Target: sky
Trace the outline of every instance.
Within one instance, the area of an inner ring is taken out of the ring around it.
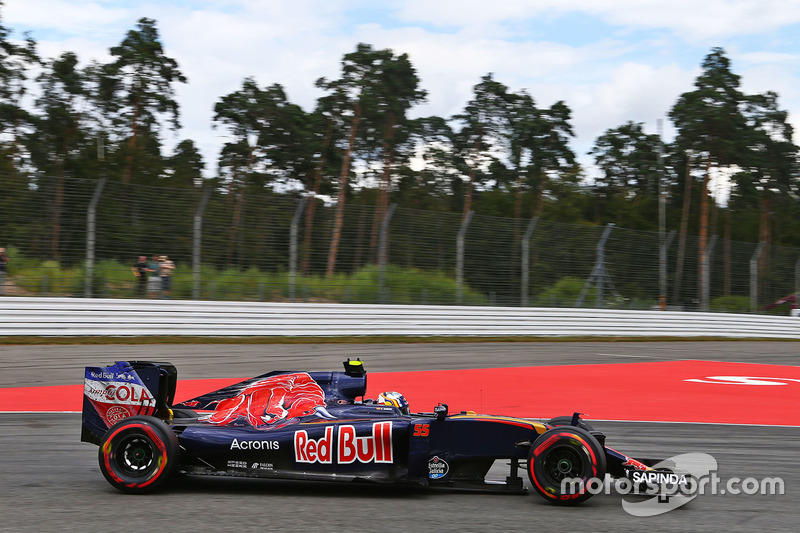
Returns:
[[[408,54],[428,95],[427,102],[412,109],[412,116],[451,116],[461,111],[481,77],[488,73],[514,91],[527,90],[541,108],[562,100],[572,109],[575,137],[570,145],[588,169],[593,159],[587,154],[598,136],[629,121],[644,123],[647,132],[656,133],[661,118],[666,141],[675,134],[666,115],[682,93],[692,90],[703,60],[713,47],[723,47],[746,93],[776,92],[796,131],[800,129],[800,0],[523,0],[226,0],[2,0],[2,23],[19,39],[27,31],[38,43],[41,56],[53,58],[68,50],[76,53],[84,65],[91,60],[110,61],[109,49],[119,44],[142,16],[155,19],[166,54],[176,60],[189,83],[176,85],[183,129],[163,135],[168,150],[185,137],[195,141],[203,153],[209,173],[213,173],[225,131],[212,128],[213,106],[223,96],[241,88],[244,77],[254,77],[262,88],[277,82],[286,89],[289,100],[310,112],[321,93],[313,84],[320,77],[335,78],[340,75],[340,60],[360,42]]]

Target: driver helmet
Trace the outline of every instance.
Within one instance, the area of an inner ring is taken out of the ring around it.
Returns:
[[[403,415],[409,415],[410,411],[409,404],[401,393],[394,391],[386,391],[379,394],[376,403],[386,405],[397,407]]]

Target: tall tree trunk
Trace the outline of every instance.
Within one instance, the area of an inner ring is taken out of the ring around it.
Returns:
[[[711,199],[709,189],[710,211],[709,236],[714,235],[718,235],[718,208],[719,180],[719,172],[717,168],[718,177],[716,180],[713,201]]]
[[[328,123],[322,149],[319,160],[314,170],[314,174],[311,197],[305,212],[305,217],[303,247],[303,255],[301,263],[301,271],[305,277],[309,274],[311,247],[311,242],[316,204],[316,196],[319,192],[324,165],[326,160],[325,156],[329,146],[332,133],[332,125]]]
[[[51,244],[51,255],[54,260],[58,261],[60,258],[60,248],[59,250],[61,227],[61,216],[63,203],[64,193],[65,170],[63,160],[60,167],[56,185],[52,223]]]
[[[132,134],[128,141],[128,152],[126,156],[126,161],[123,172],[122,182],[126,184],[130,183],[132,175],[132,170],[134,158],[134,151],[136,150],[137,140],[137,128],[134,126]]]
[[[14,122],[12,136],[13,135],[11,160],[12,172],[16,174],[19,168],[19,164],[21,159],[19,144],[19,130],[20,126],[19,111],[19,106],[14,106]]]
[[[370,259],[377,264],[378,231],[388,211],[389,199],[389,192],[391,177],[393,154],[393,147],[392,143],[394,135],[394,129],[395,121],[393,113],[388,113],[387,120],[382,150],[383,154],[383,165],[382,174],[378,190],[376,207],[371,234],[370,243]]]
[[[366,221],[366,209],[363,209],[365,198],[362,194],[362,209],[360,209],[357,226],[357,233],[355,242],[356,246],[353,262],[353,270],[356,271],[360,269],[362,265],[361,264],[364,245],[363,241],[364,237]]]
[[[703,294],[702,277],[706,267],[706,251],[708,243],[709,231],[709,209],[710,205],[709,190],[709,185],[711,162],[710,153],[706,161],[706,171],[704,175],[701,196],[700,214],[699,241],[698,251],[699,255],[698,260],[698,298],[701,303],[701,307],[710,303],[704,301]]]
[[[476,171],[477,161],[470,167],[469,179],[465,193],[464,203],[462,215],[462,220],[466,219],[467,216],[471,210],[471,206],[473,197],[474,184],[476,176]],[[474,152],[477,160],[478,154],[480,153],[482,143],[479,135],[474,142]]]
[[[328,257],[326,273],[326,277],[331,277],[334,273],[340,239],[341,235],[346,198],[351,156],[355,145],[355,141],[359,123],[361,111],[360,105],[356,105],[348,140],[348,147],[345,153],[341,167],[339,187],[333,232]]]
[[[516,182],[514,203],[513,216],[516,220],[521,218],[522,202],[522,197],[523,177],[520,171],[518,173]]]
[[[231,226],[229,235],[228,246],[226,257],[226,267],[232,263],[234,252],[238,244],[239,232],[241,225],[241,220],[245,202],[245,193],[247,185],[247,181],[251,171],[254,155],[254,147],[250,147],[244,175],[241,180],[236,189]]]
[[[731,235],[732,227],[730,207],[728,206],[725,211],[724,242],[724,267],[725,271],[724,276],[724,293],[727,297],[731,294],[732,272],[731,239]]]
[[[313,227],[316,204],[316,196],[318,193],[319,177],[315,176],[314,180],[315,184],[314,189],[309,196],[307,202],[307,206],[305,212],[305,218],[302,257],[300,269],[304,277],[309,275],[311,249],[311,239],[313,231]]]
[[[674,280],[674,288],[673,301],[677,302],[681,302],[680,295],[681,285],[685,255],[686,240],[688,227],[691,199],[692,180],[691,173],[691,158],[687,156],[683,201],[679,234],[679,239],[676,263],[676,268]]]
[[[769,193],[766,189],[762,194],[760,204],[759,241],[766,244],[758,260],[758,293],[763,299],[765,290],[767,269],[769,265],[769,260],[771,239],[770,216],[771,203]]]
[[[140,107],[140,96],[137,94],[134,105],[134,114],[132,122],[132,131],[128,143],[128,152],[126,156],[126,162],[123,171],[123,176],[122,181],[126,184],[130,183],[132,175],[132,170],[134,159],[134,153],[137,147],[138,127],[138,120],[141,112]]]
[[[544,193],[546,189],[546,185],[547,179],[546,173],[540,171],[539,189],[534,199],[533,212],[534,216],[541,216],[543,211],[544,199]]]
[[[375,211],[375,217],[372,223],[372,233],[369,244],[370,255],[370,259],[376,263],[378,262],[378,231],[389,208],[389,187],[392,177],[392,160],[394,154],[392,144],[394,137],[394,114],[390,113],[386,120],[386,130],[383,136],[383,171],[381,175],[381,181],[378,187],[378,192],[377,205]]]
[[[474,168],[471,168],[469,175],[469,179],[466,190],[462,215],[462,220],[466,219],[467,216],[471,209],[471,205],[472,201],[474,184],[476,173]]]
[[[522,189],[524,181],[522,173],[520,170],[520,161],[518,157],[516,162],[517,176],[515,187],[515,191],[513,213],[514,220],[511,256],[511,263],[512,267],[509,270],[511,287],[517,284],[519,270],[515,267],[519,261],[521,241],[520,234],[521,231]]]
[[[540,170],[537,170],[540,179],[539,180],[538,189],[533,194],[531,200],[532,204],[531,206],[532,216],[540,217],[543,211],[544,197],[546,174]],[[531,264],[537,264],[539,261],[539,249],[535,246],[532,251],[530,260]]]
[[[68,150],[70,135],[68,129],[64,135],[62,143],[62,154],[65,154],[60,160],[59,169],[54,200],[54,205],[52,222],[51,245],[51,256],[56,261],[60,259],[60,247],[61,217],[63,204],[66,168],[65,161]]]

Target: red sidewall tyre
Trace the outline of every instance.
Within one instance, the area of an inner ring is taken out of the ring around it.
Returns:
[[[592,496],[590,489],[593,483],[602,482],[606,472],[606,463],[605,450],[590,433],[578,427],[571,426],[553,427],[541,435],[533,444],[529,453],[528,470],[530,481],[535,490],[546,500],[556,505],[572,505],[582,502]],[[564,480],[576,480],[580,483],[569,483]]]
[[[99,462],[101,471],[109,483],[120,491],[128,493],[143,493],[150,492],[160,487],[174,470],[178,463],[179,444],[176,436],[170,427],[160,419],[147,416],[132,416],[121,421],[109,429],[101,441],[99,453]]]

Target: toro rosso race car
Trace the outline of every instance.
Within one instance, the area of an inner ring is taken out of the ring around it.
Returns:
[[[178,373],[172,364],[140,361],[118,362],[108,367],[86,367],[81,440],[99,445],[99,465],[104,476],[113,487],[127,493],[144,493],[161,487],[173,474],[242,476],[278,479],[349,481],[414,484],[431,487],[517,493],[527,491],[518,470],[527,470],[532,488],[553,504],[575,504],[592,496],[586,485],[590,479],[603,479],[605,475],[642,480],[642,473],[661,473],[652,460],[638,460],[605,446],[605,436],[574,415],[555,418],[545,423],[518,418],[477,414],[473,412],[449,413],[447,405],[441,403],[430,413],[412,413],[399,393],[383,393],[376,401],[366,399],[366,372],[361,361],[346,360],[343,372],[274,371],[173,405]],[[508,460],[509,470],[506,480],[488,481],[485,476],[496,460]]]

